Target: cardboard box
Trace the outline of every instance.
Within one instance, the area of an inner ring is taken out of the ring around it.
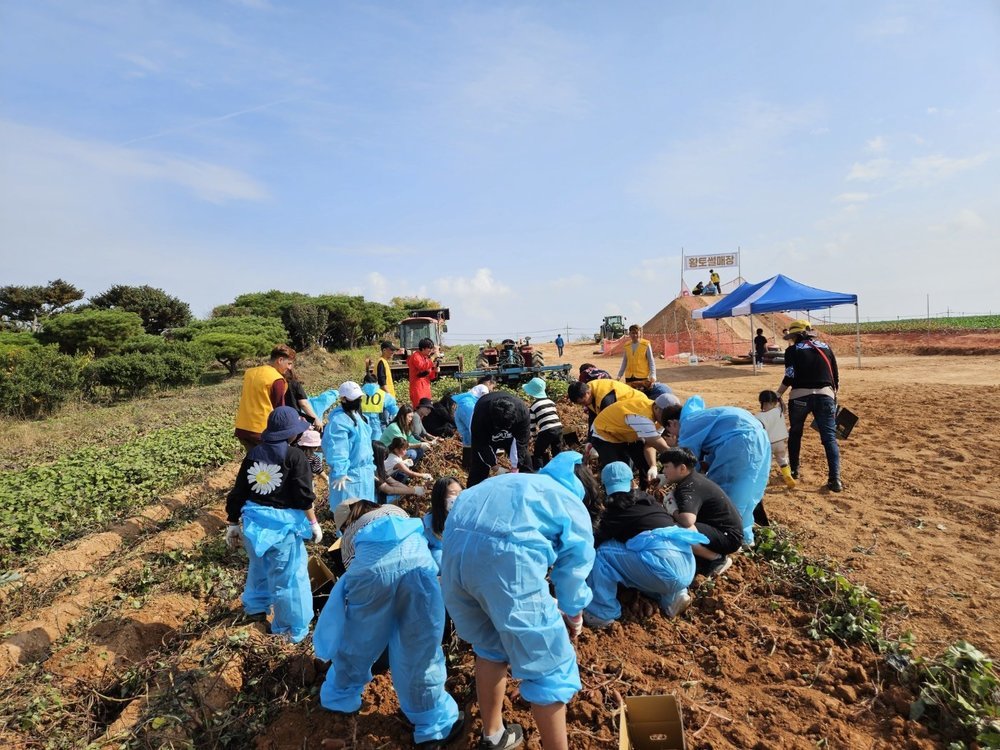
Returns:
[[[327,602],[336,581],[336,577],[322,559],[314,555],[308,559],[308,572],[312,594],[314,615],[318,615]]]
[[[687,750],[679,702],[674,694],[650,696],[631,696],[624,699],[625,703],[620,712],[620,729],[619,750]]]

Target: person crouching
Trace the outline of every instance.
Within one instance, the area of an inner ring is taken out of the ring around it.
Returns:
[[[687,589],[695,575],[695,559],[691,545],[708,543],[709,539],[697,530],[677,526],[663,505],[646,493],[634,488],[633,469],[623,462],[613,462],[605,466],[601,475],[608,497],[607,506],[600,519],[595,537],[596,559],[587,583],[593,591],[593,601],[584,609],[584,621],[589,627],[604,628],[620,617],[622,612],[617,596],[618,584],[632,588],[655,599],[666,616],[673,617],[684,611],[692,601]]]
[[[402,711],[414,727],[414,742],[418,747],[437,748],[453,741],[462,732],[465,717],[452,697],[445,691],[446,665],[441,645],[445,614],[436,566],[424,538],[422,523],[394,505],[380,505],[357,498],[348,498],[334,509],[334,524],[343,533],[341,549],[346,572],[337,582],[318,620],[313,642],[317,657],[332,661],[320,692],[321,705],[327,710],[353,714],[361,709],[362,693],[372,677],[371,668],[387,646],[391,676]]]

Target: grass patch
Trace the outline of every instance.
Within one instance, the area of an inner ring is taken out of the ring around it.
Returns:
[[[919,318],[890,321],[873,321],[860,324],[861,333],[880,333],[933,332],[967,332],[977,330],[1000,330],[1000,315],[976,315],[974,316],[954,316],[929,318]],[[855,333],[857,329],[854,323],[842,323],[817,326],[824,333],[837,335]]]

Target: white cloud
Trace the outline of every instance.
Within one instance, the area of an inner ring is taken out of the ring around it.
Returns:
[[[849,181],[872,181],[880,179],[886,176],[892,164],[890,160],[883,158],[877,158],[864,163],[860,162],[854,163],[846,179]]]
[[[496,279],[491,268],[482,267],[476,270],[471,277],[455,276],[438,277],[431,285],[435,295],[444,300],[449,300],[451,306],[461,306],[467,315],[481,321],[503,320],[504,305],[511,302],[515,296],[511,288]]]
[[[866,149],[873,153],[882,153],[886,148],[887,144],[886,139],[882,136],[877,136],[866,141]]]
[[[976,232],[987,228],[987,223],[976,211],[967,208],[961,210],[954,216],[944,223],[930,226],[929,230],[933,232],[942,233]]]
[[[834,198],[835,202],[851,204],[862,203],[868,201],[871,197],[870,193],[859,192],[854,193],[843,193]]]
[[[991,158],[986,152],[970,157],[953,158],[940,155],[933,155],[911,159],[907,167],[900,176],[901,183],[908,185],[929,185],[951,177],[961,172],[977,168],[985,163]]]
[[[37,170],[79,174],[83,180],[93,182],[110,181],[118,183],[120,188],[128,189],[128,184],[147,183],[169,184],[183,189],[206,201],[218,204],[233,200],[259,201],[267,197],[267,189],[244,172],[224,165],[158,151],[127,148],[106,143],[75,138],[51,131],[28,127],[8,121],[0,121],[0,138],[6,147],[4,184],[12,188],[19,182],[33,183],[37,189],[59,190],[61,186],[41,177]]]

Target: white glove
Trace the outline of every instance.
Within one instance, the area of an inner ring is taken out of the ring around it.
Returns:
[[[500,475],[504,474],[509,473],[509,470],[504,467],[498,467],[496,471],[496,475]]]
[[[313,522],[311,525],[312,535],[313,533],[312,540],[313,544],[318,544],[322,541],[323,537],[323,531],[321,527],[318,522]]]
[[[562,612],[562,616],[568,631],[570,638],[575,640],[581,633],[583,629],[583,618],[582,612],[573,617]]]
[[[338,491],[342,491],[345,489],[348,482],[348,476],[344,475],[331,480],[330,484],[330,488]]]
[[[240,525],[238,524],[229,524],[225,534],[225,540],[226,544],[229,549],[235,549],[241,546],[243,537]]]
[[[429,481],[433,479],[433,475],[428,473],[423,473],[419,476],[423,479]]]
[[[652,483],[657,481],[658,472],[655,465],[648,469],[646,474],[646,478],[648,482]]]
[[[419,485],[414,487],[414,495],[418,497],[423,497],[426,493],[425,487]]]
[[[410,468],[412,468],[414,463],[412,459],[407,458],[402,461],[402,463],[406,466]]]
[[[670,491],[664,499],[663,504],[668,513],[672,515],[678,512],[679,509],[673,491]]]
[[[427,450],[431,447],[431,443],[427,442],[421,442],[420,445],[423,450]]]

